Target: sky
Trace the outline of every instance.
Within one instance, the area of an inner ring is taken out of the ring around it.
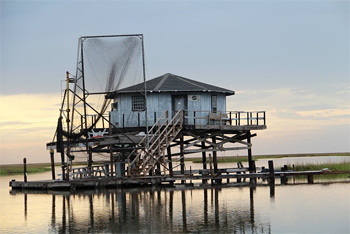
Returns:
[[[61,87],[66,71],[75,74],[79,36],[99,35],[143,34],[145,46],[146,78],[150,79],[167,73],[171,73],[202,82],[233,90],[237,93],[227,98],[227,111],[266,111],[267,130],[257,131],[257,137],[253,138],[253,155],[306,153],[350,152],[350,89],[349,66],[349,1],[184,1],[1,1],[1,67],[0,100],[0,164],[18,164],[26,157],[28,163],[49,162],[49,153],[46,149],[46,143],[52,141],[55,132],[61,99]]]

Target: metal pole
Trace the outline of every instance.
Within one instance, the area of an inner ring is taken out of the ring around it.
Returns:
[[[67,131],[68,135],[67,136],[67,163],[66,174],[67,172],[66,180],[69,180],[69,163],[70,157],[69,159],[70,154],[69,139],[69,125],[70,121],[69,116],[70,111],[69,106],[69,73],[67,70],[66,75],[66,90],[67,99],[66,97],[67,103],[67,107],[66,111],[67,117],[66,115]]]
[[[113,178],[113,160],[114,162],[113,157],[113,148],[112,144],[109,145],[110,149],[110,174],[109,176]],[[109,135],[112,136],[112,126],[113,125],[109,124]],[[110,114],[109,112],[109,120],[110,118],[111,112]]]
[[[82,39],[80,38],[78,39],[78,43],[77,60],[77,66],[75,79],[75,83],[73,92],[74,92],[72,103],[73,108],[72,106],[73,112],[72,110],[72,115],[71,130],[73,130],[73,124],[75,111],[75,102],[77,86],[78,81],[80,78],[78,76],[80,70],[78,69],[79,65],[79,61],[80,55],[79,57],[80,51],[80,47]],[[83,124],[82,115],[81,118],[81,128],[83,128]]]
[[[149,142],[148,125],[148,116],[147,99],[147,90],[146,83],[145,66],[145,58],[144,47],[143,34],[141,34],[140,37],[141,37],[142,45],[142,52],[143,70],[144,88],[145,106],[145,112],[146,130],[146,147],[149,148]]]
[[[83,93],[83,100],[84,110],[85,124],[85,128],[87,131],[87,120],[86,115],[87,117],[86,104],[86,92],[85,85],[84,68],[83,51],[83,40],[81,40],[81,58],[82,70],[81,68],[82,76]],[[88,150],[87,138],[88,133],[86,131],[86,150]]]

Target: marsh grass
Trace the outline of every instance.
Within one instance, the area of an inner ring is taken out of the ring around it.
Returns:
[[[345,161],[341,163],[330,163],[326,164],[316,163],[295,164],[295,170],[299,170],[303,171],[308,170],[320,170],[324,168],[328,168],[332,171],[350,171],[349,162]],[[323,153],[321,154],[293,154],[275,155],[253,156],[253,160],[265,159],[274,158],[295,157],[330,156],[350,156],[350,153]],[[0,176],[8,175],[23,174],[23,164],[16,164],[12,165],[0,165]],[[36,173],[50,171],[52,167],[47,163],[42,163],[40,164],[27,164],[27,174]],[[224,157],[218,157],[218,163],[226,163],[247,162],[249,157],[245,156],[226,156]],[[185,161],[191,161],[194,163],[202,163],[202,157],[194,157],[190,158],[185,156]],[[81,162],[79,163],[75,163],[74,166],[83,165],[87,163]],[[60,166],[60,164],[56,162],[55,166]],[[288,165],[289,168],[292,168],[292,165]],[[208,157],[207,155],[207,160],[209,160]]]
[[[331,156],[350,156],[350,153],[322,153],[318,154],[293,154],[273,155],[253,156],[253,160],[265,159],[276,158],[300,157],[310,157]],[[249,157],[245,156],[225,156],[223,157],[217,157],[218,164],[219,163],[228,163],[243,162],[247,162]],[[190,157],[186,158],[185,156],[185,161],[192,161],[192,163],[202,163],[202,158],[200,157]],[[208,157],[207,155],[207,160],[209,160]]]
[[[248,158],[245,156],[236,156],[232,157],[218,157],[217,160],[218,163],[229,163],[240,162],[244,162],[248,161]],[[202,158],[185,158],[185,161],[192,161],[192,163],[202,163]],[[209,160],[208,156],[207,159],[208,160]]]
[[[0,176],[12,175],[23,174],[24,172],[24,168],[23,164],[14,164],[10,165],[0,165]],[[51,164],[44,163],[42,163],[37,164],[27,164],[27,174],[39,173],[44,172],[51,171]],[[87,164],[85,163],[77,163],[73,166],[83,165]],[[61,166],[61,164],[60,163],[56,163],[54,167]]]
[[[350,171],[350,165],[349,161],[345,161],[345,160],[341,162],[331,163],[300,163],[294,164],[294,170],[297,171],[314,171],[321,170],[327,168],[331,171]],[[293,165],[288,165],[288,168],[292,169],[293,167]]]
[[[14,165],[0,165],[0,176],[8,175],[23,174],[24,170],[24,168],[22,164],[18,164]],[[50,171],[51,169],[50,164],[27,164],[27,173],[29,174],[43,172]]]
[[[346,179],[349,177],[350,169],[350,165],[349,161],[342,161],[344,162],[330,163],[304,163],[294,164],[294,170],[297,171],[318,171],[326,168],[330,171],[337,172],[346,172],[348,173],[337,174],[333,174],[315,175],[313,179],[321,181],[324,180],[328,181],[331,180],[341,180]],[[298,179],[305,180],[307,179],[307,176],[303,175],[304,176],[298,176]],[[288,165],[288,168],[291,170],[293,165]]]

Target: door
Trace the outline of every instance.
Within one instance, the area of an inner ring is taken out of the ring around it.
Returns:
[[[186,110],[187,108],[187,95],[172,95],[172,116],[173,116],[180,110]]]

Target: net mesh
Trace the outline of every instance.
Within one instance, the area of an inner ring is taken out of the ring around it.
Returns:
[[[108,128],[102,116],[108,117],[106,112],[112,100],[105,98],[105,94],[138,83],[142,82],[143,78],[142,53],[142,36],[134,35],[136,36],[119,36],[97,37],[82,37],[80,40],[80,47],[78,51],[78,57],[76,77],[76,81],[73,92],[75,93],[71,100],[73,104],[71,120],[72,122],[70,132],[70,138],[82,137],[93,128]],[[83,95],[84,86],[86,91],[85,96],[87,104],[84,109]]]

